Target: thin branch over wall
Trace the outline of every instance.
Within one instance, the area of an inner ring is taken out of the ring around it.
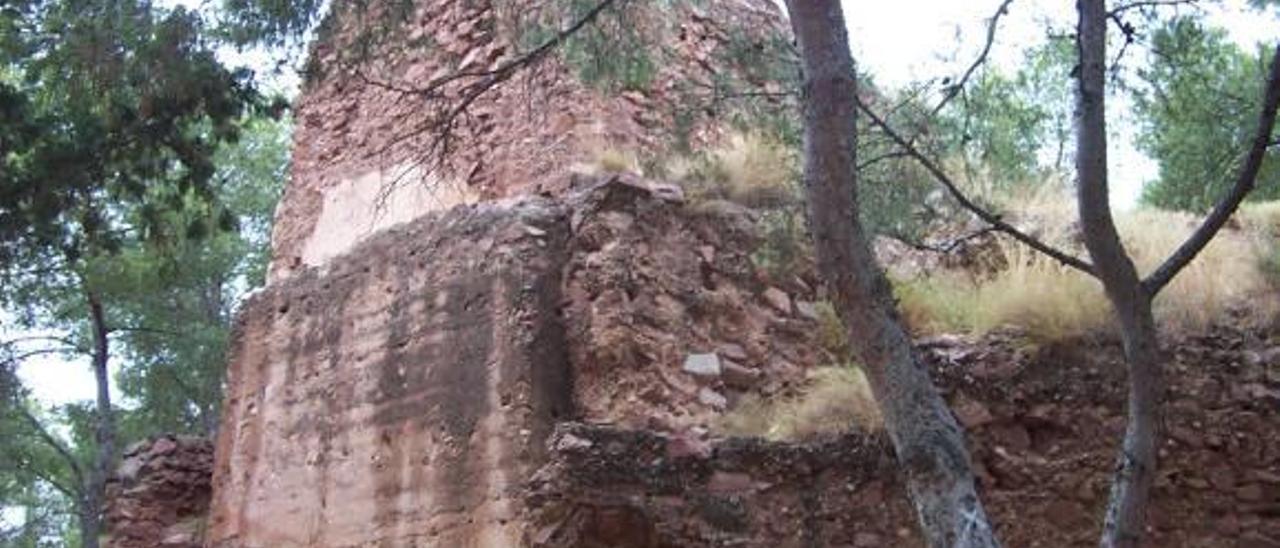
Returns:
[[[428,133],[432,135],[431,140],[417,161],[406,168],[388,184],[379,189],[377,204],[380,209],[394,190],[403,182],[406,176],[421,168],[427,173],[435,172],[443,166],[453,149],[456,129],[476,101],[516,75],[544,60],[566,41],[595,21],[607,10],[622,2],[619,0],[602,0],[579,18],[533,49],[490,69],[473,71],[461,71],[450,73],[421,86],[402,86],[372,78],[356,68],[354,75],[365,84],[422,100],[425,109],[433,111],[423,122],[394,137],[383,149],[389,149],[407,141]]]
[[[901,150],[921,164],[948,192],[961,206],[995,229],[1012,237],[1016,240],[1056,260],[1065,265],[1090,275],[1095,275],[1093,266],[1084,260],[1056,248],[1030,235],[1011,225],[996,215],[978,205],[965,195],[946,172],[913,144],[904,138],[885,120],[879,116],[858,97],[857,102],[859,110],[887,135]]]

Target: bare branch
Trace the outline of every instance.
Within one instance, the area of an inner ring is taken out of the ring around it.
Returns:
[[[0,348],[13,349],[24,343],[33,342],[57,343],[63,348],[48,348],[43,350],[62,352],[87,353],[87,351],[72,339],[65,337],[41,335],[18,337],[0,342]],[[24,358],[16,357],[10,361],[20,361]],[[31,357],[27,355],[23,357]]]
[[[948,192],[961,206],[995,229],[1008,235],[1030,247],[1052,258],[1065,265],[1092,276],[1096,275],[1092,265],[1081,259],[1057,249],[1009,224],[996,215],[979,206],[967,197],[947,174],[934,162],[911,143],[902,137],[886,122],[868,107],[861,99],[857,98],[858,108],[898,146],[910,156],[917,160]]]
[[[1162,264],[1141,283],[1148,295],[1154,296],[1170,282],[1214,237],[1238,208],[1247,195],[1254,189],[1257,176],[1269,146],[1274,143],[1272,135],[1280,102],[1280,44],[1273,53],[1262,109],[1258,116],[1258,123],[1251,147],[1237,175],[1233,186],[1191,236]]]
[[[999,21],[1008,12],[1008,8],[1013,0],[1003,0],[993,16],[989,19],[985,44],[979,55],[968,67],[960,78],[946,87],[943,98],[935,107],[931,113],[937,114],[956,96],[962,91],[967,82],[981,65],[986,62],[994,43]]]
[[[915,239],[899,233],[892,233],[885,235],[916,250],[946,255],[952,253],[968,242],[998,231],[994,226],[988,226],[939,243],[931,243]]]
[[[1107,12],[1107,17],[1112,18],[1130,10],[1160,7],[1188,5],[1195,6],[1199,4],[1199,0],[1137,0],[1117,6],[1111,10]]]
[[[131,326],[117,327],[113,326],[106,330],[110,333],[144,333],[160,335],[171,337],[183,337],[184,333],[172,330],[142,326]]]
[[[48,484],[56,490],[73,501],[77,507],[81,504],[81,498],[82,494],[78,485],[70,485],[65,483],[52,475],[32,466],[27,466],[24,471],[36,477],[35,478]]]
[[[869,159],[860,161],[856,167],[859,171],[867,169],[883,161],[912,156],[909,152],[901,150],[894,150],[881,154],[877,155]]]
[[[54,354],[65,354],[69,352],[73,352],[88,355],[89,351],[79,348],[73,347],[71,348],[46,348],[34,350],[22,353],[12,354],[3,358],[0,364],[6,365],[13,364],[17,364],[29,358],[41,355]]]
[[[492,69],[476,71],[459,71],[441,77],[421,87],[400,87],[389,83],[374,81],[357,72],[358,76],[365,82],[390,91],[429,97],[437,97],[446,85],[460,80],[469,79],[478,80],[473,85],[479,86],[475,93],[480,94],[501,82],[506,80],[520,69],[541,59],[597,18],[602,13],[617,2],[617,0],[601,0],[598,4],[577,20],[554,36],[533,49]],[[464,92],[464,97],[472,94]]]

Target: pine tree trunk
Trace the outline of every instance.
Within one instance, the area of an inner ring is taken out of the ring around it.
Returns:
[[[95,436],[97,445],[93,468],[89,471],[88,484],[84,499],[84,507],[81,511],[81,524],[82,544],[84,548],[98,548],[102,525],[106,482],[111,473],[115,456],[116,434],[115,416],[111,405],[109,378],[109,331],[101,302],[93,291],[87,291],[87,297],[89,305],[93,342],[92,367],[96,381]]]
[[[888,280],[878,266],[857,215],[855,161],[856,78],[839,0],[788,0],[790,18],[800,49],[804,67],[805,183],[810,223],[819,269],[879,401],[899,461],[907,474],[908,488],[926,540],[932,547],[994,547],[999,545],[976,492],[971,462],[964,442],[963,432],[931,381],[896,313],[896,306]]]

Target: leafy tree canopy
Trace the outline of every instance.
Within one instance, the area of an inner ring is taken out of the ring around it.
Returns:
[[[126,228],[157,240],[173,233],[173,228],[162,228],[163,211],[215,202],[208,183],[214,172],[213,157],[219,143],[236,140],[243,115],[261,102],[247,70],[230,71],[219,62],[201,15],[182,8],[161,11],[144,0],[93,2],[82,0],[8,0],[0,10],[0,131],[0,261],[9,264],[38,248],[54,247],[72,258],[93,249],[116,250]],[[230,223],[230,215],[212,210],[192,231]]]
[[[1152,34],[1153,63],[1138,72],[1146,87],[1137,96],[1136,109],[1142,124],[1138,145],[1159,163],[1159,176],[1144,188],[1143,201],[1158,207],[1192,211],[1205,211],[1219,199],[1230,185],[1234,166],[1241,151],[1246,150],[1255,129],[1256,111],[1264,88],[1268,57],[1262,52],[1246,52],[1230,41],[1223,30],[1207,27],[1196,18],[1184,17],[1172,20]],[[1257,179],[1258,190],[1250,199],[1273,199],[1280,196],[1280,168],[1277,164],[1278,151],[1272,150]]]

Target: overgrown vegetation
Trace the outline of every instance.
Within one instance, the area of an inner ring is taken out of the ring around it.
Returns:
[[[921,333],[963,332],[980,334],[1006,326],[1026,331],[1033,339],[1056,340],[1114,329],[1102,287],[1093,279],[1014,242],[1002,240],[996,245],[1009,266],[993,272],[973,273],[941,270],[917,279],[897,280],[896,292],[908,321]],[[1155,303],[1156,318],[1163,326],[1183,332],[1203,330],[1215,322],[1237,322],[1244,318],[1265,322],[1277,311],[1268,293],[1275,289],[1273,275],[1269,273],[1275,254],[1275,233],[1267,230],[1268,213],[1279,208],[1272,202],[1249,208],[1240,227],[1221,234],[1169,287]],[[1120,214],[1116,219],[1126,247],[1134,257],[1140,272],[1149,272],[1193,231],[1195,218],[1189,214],[1152,209],[1141,209]],[[1067,249],[1079,248],[1074,209],[1066,197],[1052,192],[1004,205],[1048,241]]]

